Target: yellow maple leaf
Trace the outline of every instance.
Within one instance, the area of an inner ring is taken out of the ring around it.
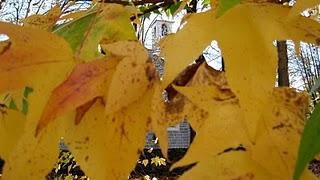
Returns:
[[[47,14],[43,15],[37,15],[39,14],[29,16],[22,21],[24,26],[31,27],[33,27],[45,30],[51,30],[51,29],[55,24],[58,20],[61,14],[61,10],[59,6],[55,6],[49,10]]]
[[[6,43],[0,55],[0,77],[1,81],[0,86],[0,93],[10,90],[27,86],[33,87],[37,85],[39,79],[43,79],[43,72],[49,76],[47,80],[52,78],[58,73],[65,76],[70,71],[74,64],[72,51],[67,43],[61,38],[53,34],[41,30],[19,26],[1,22],[0,25],[0,33],[6,34],[9,38]],[[62,72],[56,72],[56,67]]]
[[[155,164],[155,166],[159,166],[164,165],[165,167],[166,163],[166,159],[158,157],[158,156],[151,158],[151,164]]]
[[[272,90],[275,81],[276,57],[276,50],[272,43],[276,40],[290,39],[297,40],[303,40],[315,43],[320,35],[319,28],[319,23],[301,16],[290,19],[286,18],[290,11],[290,7],[269,3],[255,3],[243,2],[230,10],[218,19],[215,18],[215,11],[213,10],[204,13],[194,14],[190,16],[186,19],[187,24],[179,31],[174,35],[169,36],[161,42],[162,52],[166,62],[163,86],[166,87],[183,68],[197,58],[201,54],[205,47],[209,45],[212,40],[216,39],[222,51],[226,68],[226,74],[231,88],[240,100],[241,109],[244,113],[248,133],[251,141],[255,141],[259,119],[264,108],[268,108],[265,103]],[[192,38],[189,34],[193,34]]]
[[[144,161],[143,159],[141,163],[146,167],[148,165],[149,161],[148,159],[144,159]]]

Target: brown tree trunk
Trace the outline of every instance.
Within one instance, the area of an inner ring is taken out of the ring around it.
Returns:
[[[289,86],[289,80],[288,67],[288,63],[287,46],[286,41],[279,41],[277,42],[278,60],[278,86]]]

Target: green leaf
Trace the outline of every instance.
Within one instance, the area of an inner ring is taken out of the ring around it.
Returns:
[[[27,86],[28,87],[25,87],[23,95],[22,103],[22,107],[21,112],[26,115],[28,111],[29,104],[28,101],[28,97],[33,91],[33,89],[32,88]]]
[[[169,6],[169,12],[171,16],[175,14],[175,13],[178,9],[180,6],[182,2],[183,1],[180,1],[176,3]]]
[[[320,152],[320,144],[316,141],[320,139],[320,104],[317,104],[311,116],[307,121],[302,136],[298,153],[298,157],[297,159],[296,166],[294,174],[294,180],[298,180],[301,175],[303,172],[306,166],[314,157],[316,155]]]
[[[11,98],[9,105],[9,109],[17,110],[18,109],[16,104],[14,100],[12,99]]]
[[[77,49],[81,44],[89,27],[89,26],[93,19],[96,14],[95,12],[91,13],[90,13],[78,19],[65,24],[61,26],[55,30],[53,32],[62,37],[69,43],[73,51],[76,51]]]
[[[203,0],[202,3],[203,6],[208,6],[209,5],[211,1],[209,0]]]
[[[141,6],[137,8],[139,8],[139,11],[143,12],[147,10],[148,8],[145,6]]]
[[[33,91],[34,90],[30,87],[25,87],[24,94],[24,98],[28,98],[29,94],[31,94]]]
[[[216,17],[220,17],[221,16],[227,11],[232,8],[236,5],[240,3],[242,1],[240,0],[220,0],[219,3],[218,7],[217,8]]]
[[[153,12],[157,14],[161,14],[160,10],[158,9],[154,10]]]
[[[86,62],[96,59],[101,58],[102,56],[98,49],[99,44],[107,43],[126,40],[136,40],[135,32],[131,24],[130,18],[130,14],[120,5],[113,4],[109,4],[102,7],[102,11],[96,12],[91,12],[84,16],[71,22],[71,23],[64,26],[54,31],[54,32],[68,41],[71,47],[75,53],[77,57]]]
[[[22,107],[21,112],[26,115],[28,112],[28,108],[29,104],[27,100],[25,99],[23,99],[22,102]]]

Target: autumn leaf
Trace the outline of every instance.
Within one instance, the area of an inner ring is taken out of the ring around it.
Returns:
[[[0,25],[0,33],[8,35],[10,39],[0,55],[0,77],[1,81],[0,86],[0,92],[4,92],[10,90],[27,86],[32,87],[37,84],[37,79],[45,73],[58,73],[52,70],[58,67],[61,68],[61,74],[64,69],[70,69],[73,65],[73,59],[72,52],[67,43],[63,39],[42,30],[19,26],[1,22]]]
[[[271,107],[272,111],[268,111],[268,109],[264,112],[261,121],[261,126],[263,126],[258,133],[256,142],[252,148],[252,158],[258,162],[262,166],[275,176],[280,178],[285,177],[291,178],[293,174],[301,134],[305,123],[305,116],[309,102],[308,95],[305,93],[297,93],[294,89],[286,88],[274,88],[273,93],[269,95],[268,105]],[[269,158],[265,159],[266,154]]]
[[[143,96],[145,92],[149,89],[151,89],[153,84],[156,79],[155,68],[148,56],[147,52],[143,46],[139,42],[135,41],[119,41],[119,42],[108,44],[101,46],[111,55],[119,58],[123,58],[116,68],[114,75],[111,81],[110,87],[105,94],[105,98],[107,102],[106,111],[108,113],[112,113],[117,111],[122,108],[127,106],[138,99]]]
[[[26,122],[26,118],[21,112],[14,110],[7,109],[6,107],[1,107],[0,112],[0,144],[1,142],[0,149],[0,154],[1,158],[6,159],[8,158],[11,152],[15,147],[17,143],[20,139],[24,132],[24,127]]]
[[[300,136],[304,123],[304,117],[308,103],[308,96],[304,93],[297,93],[295,90],[287,88],[277,88],[270,94],[268,104],[273,111],[271,112],[266,108],[260,120],[264,127],[260,129],[255,144],[251,144],[246,135],[245,130],[243,115],[239,105],[239,102],[226,83],[226,79],[223,73],[208,69],[201,66],[189,85],[185,87],[174,86],[177,91],[185,96],[197,106],[206,110],[209,117],[199,122],[189,118],[190,124],[194,127],[197,134],[185,157],[173,166],[176,167],[191,163],[198,162],[196,168],[190,170],[189,176],[185,176],[186,179],[197,176],[209,179],[209,177],[218,177],[222,176],[221,180],[224,175],[211,174],[204,173],[206,168],[214,169],[213,163],[216,156],[230,153],[229,150],[233,151],[241,146],[243,151],[248,151],[248,160],[243,159],[243,163],[254,162],[264,169],[264,176],[268,174],[268,178],[272,177],[277,179],[288,176],[293,173]],[[303,176],[307,179],[313,177],[309,170]],[[258,174],[252,173],[255,178]],[[210,145],[210,149],[206,148]],[[241,157],[233,157],[236,159]],[[258,170],[255,167],[254,171]]]
[[[245,126],[242,112],[239,106],[239,101],[230,89],[230,88],[226,82],[225,74],[212,69],[205,64],[203,64],[198,70],[194,77],[193,81],[188,86],[184,87],[174,86],[176,90],[187,98],[196,106],[206,111],[197,118],[187,118],[193,128],[197,133],[197,134],[185,157],[174,165],[175,167],[196,162],[203,161],[208,158],[216,155],[231,147],[235,147],[242,145],[247,148],[251,145],[250,144],[245,132]],[[209,145],[210,143],[210,148],[205,148]],[[189,113],[197,113],[195,111]],[[207,117],[204,118],[204,113]]]
[[[296,16],[300,15],[300,13],[308,8],[310,8],[315,7],[315,6],[320,4],[318,0],[300,0],[302,1],[297,1],[289,15],[290,18],[292,18]]]
[[[151,158],[151,164],[155,164],[155,166],[159,166],[164,165],[165,167],[166,163],[166,159],[158,157],[158,156]]]
[[[141,163],[146,167],[148,165],[149,161],[148,159],[144,159],[144,161],[143,159]]]
[[[164,91],[159,83],[155,83],[154,88],[154,94],[152,99],[151,114],[151,119],[150,128],[156,135],[159,139],[159,145],[165,158],[167,156],[168,144],[168,133],[167,128],[171,126],[175,126],[186,119],[200,122],[207,117],[207,112],[202,109],[197,107],[181,94],[177,94],[174,98],[169,101],[165,100],[163,92]],[[197,128],[196,124],[193,124],[192,127]]]
[[[33,89],[33,93],[28,97],[29,107],[29,112],[27,113],[23,130],[18,142],[16,142],[15,147],[10,151],[9,155],[5,158],[6,164],[3,170],[2,178],[7,179],[41,179],[47,175],[56,161],[59,153],[58,146],[58,142],[63,135],[69,122],[73,124],[72,117],[74,117],[73,112],[65,114],[65,115],[58,117],[57,121],[50,123],[41,136],[36,137],[34,136],[36,127],[40,118],[45,105],[49,98],[51,90],[62,81],[66,77],[62,74],[57,76],[51,81],[47,80],[51,78],[48,76],[38,79],[39,87]],[[15,128],[17,128],[21,125],[15,124]],[[6,141],[12,141],[15,139],[7,139]],[[16,122],[16,120],[10,119],[10,121]]]
[[[86,173],[87,176],[94,179],[125,179],[136,164],[138,158],[145,142],[145,134],[147,130],[148,123],[150,123],[150,116],[149,118],[151,104],[152,90],[148,90],[143,97],[126,107],[117,112],[106,116],[104,114],[105,108],[102,102],[97,101],[84,116],[82,122],[77,126],[70,126],[68,131],[65,136],[65,141],[77,160],[81,167]],[[109,143],[112,142],[112,147]]]
[[[212,10],[204,13],[193,14],[186,19],[187,24],[179,31],[174,35],[169,36],[163,40],[161,44],[162,50],[165,60],[165,71],[163,85],[166,86],[171,82],[177,73],[196,58],[213,39],[217,39],[223,55],[228,81],[232,89],[239,99],[241,107],[245,114],[246,125],[250,140],[254,142],[259,122],[258,121],[264,108],[268,108],[265,103],[267,99],[268,94],[272,92],[275,80],[276,58],[276,50],[272,43],[276,39],[284,39],[303,40],[314,43],[319,36],[319,24],[312,20],[300,16],[289,21],[285,18],[290,11],[290,7],[269,3],[246,3],[244,2],[231,9],[225,14],[219,18],[215,19],[215,11]],[[189,33],[194,34],[190,39]],[[241,31],[235,31],[235,29],[241,29]],[[178,58],[175,54],[179,54]]]
[[[253,179],[265,180],[274,179],[274,177],[267,171],[256,162],[250,158],[249,153],[241,151],[231,152],[220,154],[222,155],[209,156],[204,161],[199,163],[192,169],[186,172],[180,179],[194,179],[194,177],[201,179],[242,179],[246,180]]]
[[[46,13],[48,14],[42,15],[36,14],[28,17],[22,21],[24,26],[28,27],[32,27],[41,29],[46,30],[51,30],[51,29],[55,24],[59,18],[61,14],[61,10],[59,6],[55,6]]]
[[[72,20],[74,21],[72,22],[77,22],[73,20],[75,20],[76,20],[85,16],[88,15],[89,12],[86,10],[79,10],[81,11],[72,12],[68,14],[64,15],[58,19],[61,20]]]
[[[60,85],[54,89],[50,98],[45,108],[42,116],[37,126],[36,135],[45,127],[46,127],[49,122],[54,120],[57,116],[66,112],[73,110],[98,96],[103,96],[105,90],[110,82],[111,79],[118,61],[117,59],[109,59],[107,60],[97,60],[90,63],[78,64],[74,69],[69,78]]]
[[[20,92],[25,86],[33,89],[33,93],[23,96],[28,97],[28,113],[24,116],[19,112],[7,109],[6,104],[1,104],[0,115],[5,120],[0,123],[0,138],[6,146],[0,149],[6,162],[3,174],[3,179],[41,179],[50,171],[58,155],[57,144],[61,136],[65,137],[65,142],[86,175],[93,179],[125,179],[134,167],[144,147],[145,133],[151,129],[159,139],[160,146],[166,157],[168,147],[167,128],[186,119],[197,133],[185,157],[173,166],[177,167],[192,163],[198,164],[183,175],[181,179],[291,179],[297,157],[298,146],[304,123],[305,116],[309,102],[306,94],[289,88],[274,88],[277,57],[273,41],[291,39],[295,41],[318,42],[320,36],[319,23],[300,15],[300,10],[317,3],[313,0],[308,0],[293,7],[270,3],[265,0],[249,0],[240,2],[236,1],[220,1],[218,9],[189,15],[184,19],[183,26],[176,34],[171,34],[161,41],[161,52],[165,60],[165,72],[163,81],[159,80],[145,48],[137,41],[130,20],[130,12],[122,6],[102,3],[78,16],[72,21],[57,27],[54,32],[60,36],[39,29],[0,23],[0,33],[9,36],[8,40],[0,42],[0,93],[5,95]],[[198,58],[204,50],[215,39],[222,51],[226,72],[215,71]],[[300,175],[311,155],[299,161],[296,177]],[[166,165],[166,160],[157,156],[149,162],[157,166]],[[301,177],[303,179],[314,179],[313,175],[307,169]],[[74,69],[74,58],[79,62]],[[35,132],[41,132],[41,136],[34,136]],[[309,147],[310,141],[306,141],[304,145]],[[24,119],[24,123],[19,123],[20,119]],[[311,150],[313,156],[316,148]],[[55,21],[40,21],[50,23]]]

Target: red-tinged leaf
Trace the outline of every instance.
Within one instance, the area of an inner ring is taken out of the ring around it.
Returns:
[[[95,103],[99,98],[103,103],[103,98],[101,97],[97,97],[92,100],[82,105],[77,108],[76,109],[75,125],[78,125],[81,121],[83,117],[86,113]]]
[[[55,78],[55,76],[51,76],[51,73],[55,73],[57,68],[69,68],[73,66],[73,58],[72,51],[67,43],[61,38],[51,33],[42,30],[14,25],[6,23],[0,22],[0,34],[5,34],[10,38],[6,41],[0,43],[0,93],[10,90],[20,88],[27,86],[32,87],[38,83],[37,78],[45,74],[49,78]]]
[[[90,63],[80,64],[76,66],[70,77],[53,91],[51,96],[38,123],[36,131],[36,135],[44,128],[46,127],[49,122],[54,120],[57,116],[61,114],[77,108],[78,107],[86,103],[96,97],[103,95],[107,84],[108,84],[116,66],[118,62],[117,58],[105,61],[101,60],[97,60]]]

